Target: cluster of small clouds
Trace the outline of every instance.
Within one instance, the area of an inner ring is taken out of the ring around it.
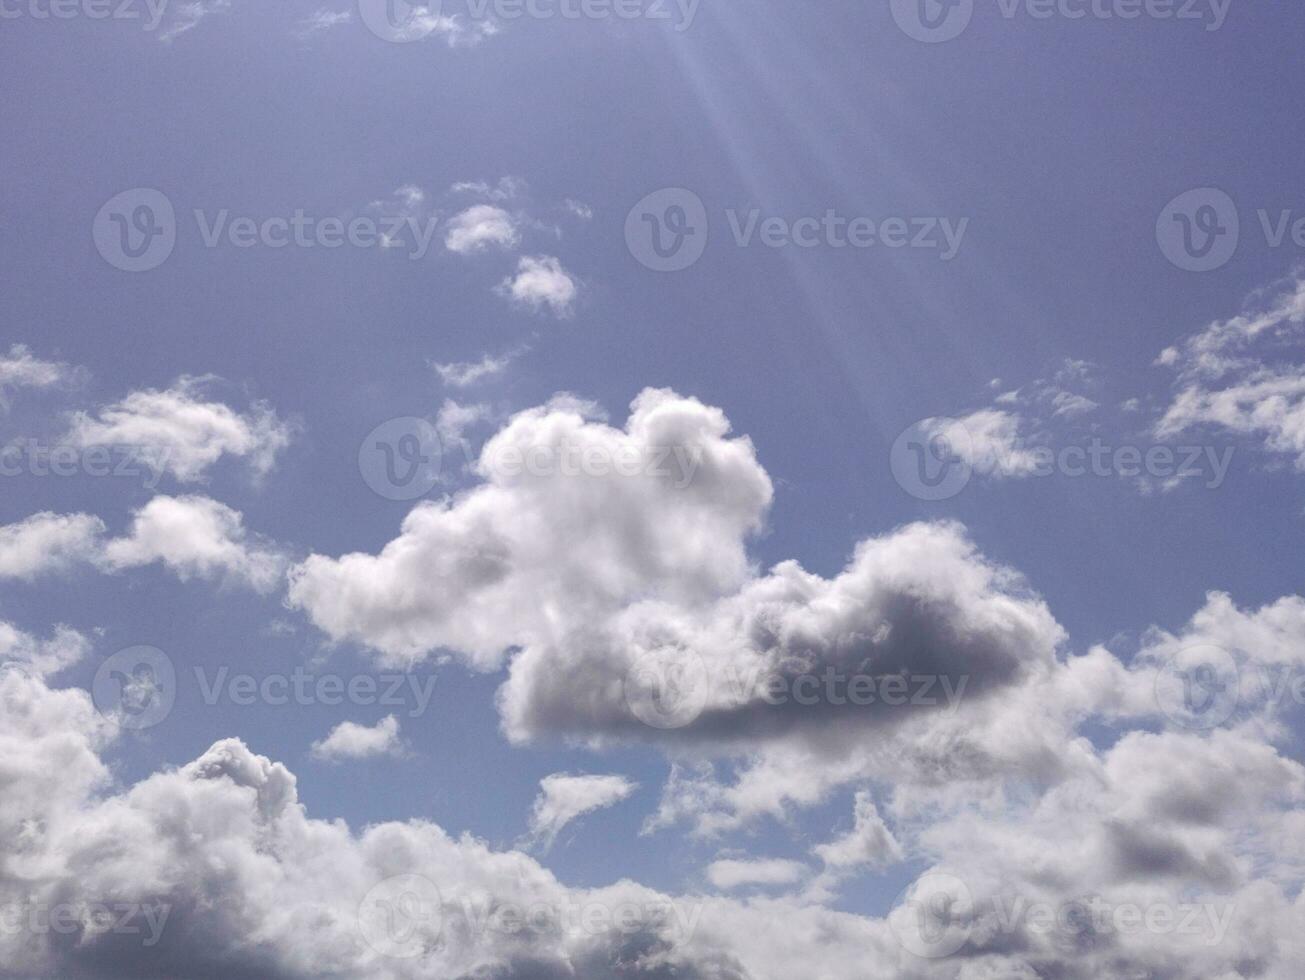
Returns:
[[[106,537],[107,527],[101,518],[87,514],[38,513],[13,524],[0,526],[0,579],[33,580],[46,575],[65,573],[81,565],[112,573],[159,563],[185,581],[193,578],[244,585],[265,593],[274,590],[282,580],[287,560],[276,546],[246,531],[241,513],[209,497],[157,495],[133,513],[130,528],[121,537]]]
[[[52,678],[90,655],[94,640],[63,625],[43,639],[0,621],[0,689],[0,903],[162,902],[174,911],[160,943],[149,947],[85,921],[74,942],[32,931],[0,931],[0,961],[21,976],[201,975],[502,978],[642,976],[748,980],[797,975],[934,980],[1101,976],[1289,980],[1305,957],[1305,768],[1290,757],[1292,704],[1252,689],[1209,731],[1157,694],[1188,649],[1224,650],[1243,676],[1305,675],[1305,599],[1292,594],[1254,609],[1214,592],[1182,628],[1148,630],[1129,657],[1101,644],[1080,652],[1032,582],[983,551],[957,522],[919,522],[856,541],[842,570],[821,576],[790,560],[762,569],[750,549],[767,524],[775,490],[753,447],[720,409],[663,388],[636,397],[622,426],[572,394],[509,417],[471,468],[478,482],[448,499],[418,503],[380,551],[291,560],[284,549],[245,530],[241,514],[207,496],[155,496],[117,537],[94,515],[41,513],[0,529],[0,578],[29,580],[86,566],[113,573],[158,562],[182,578],[235,581],[284,598],[333,642],[357,644],[386,666],[452,659],[476,671],[505,671],[495,703],[505,735],[518,746],[560,739],[600,752],[617,745],[652,745],[671,767],[645,834],[682,826],[709,842],[849,796],[852,810],[841,831],[807,846],[805,859],[724,851],[702,871],[715,896],[665,896],[628,881],[603,889],[567,889],[522,850],[500,852],[421,820],[363,830],[309,816],[287,768],[228,738],[193,762],[118,788],[104,759],[121,734],[81,690],[54,688]],[[1250,436],[1302,467],[1291,349],[1305,315],[1305,285],[1297,283],[1240,318],[1215,324],[1161,356],[1180,381],[1161,431],[1209,424]],[[198,483],[225,456],[266,474],[292,433],[267,405],[239,411],[203,395],[209,380],[184,379],[69,418],[70,441],[158,446],[160,463],[178,483]],[[411,960],[386,957],[359,934],[357,909],[372,888],[398,874],[418,874],[439,885],[444,926]],[[1048,930],[998,914],[1014,902],[1062,908],[1088,898],[1111,907],[1224,908],[1209,932]],[[630,800],[639,787],[624,775],[553,774],[542,781],[522,847],[546,850],[583,817]],[[1047,380],[1000,396],[977,431],[1009,444],[1020,431],[1017,411],[1071,421],[1097,413],[1089,366],[1069,361]],[[523,907],[625,902],[669,910],[620,935],[563,924],[478,933],[458,911],[468,904]],[[781,682],[836,675],[940,682],[964,697],[903,702],[775,701],[748,677]],[[489,463],[507,448],[526,456],[577,449],[607,458],[645,458],[674,446],[691,452],[699,467],[687,485],[647,468],[631,475],[504,470]],[[662,661],[699,665],[696,712],[671,726],[650,725],[630,697],[629,677]],[[392,715],[370,726],[345,720],[310,748],[326,762],[401,757],[409,750]],[[901,907],[878,917],[831,909],[856,876],[925,868]],[[53,384],[64,375],[16,347],[0,365],[0,381],[13,389]],[[473,385],[504,370],[514,354],[435,368],[453,387]],[[455,224],[467,254],[510,248],[496,219]],[[958,939],[934,959],[900,939],[913,914],[917,929]],[[964,884],[965,900],[940,903],[925,893],[928,876]],[[443,416],[451,432],[489,419],[454,403]],[[457,191],[508,202],[518,190],[500,184]]]
[[[1171,438],[1193,429],[1213,429],[1259,440],[1266,453],[1289,459],[1297,471],[1305,470],[1305,272],[1254,294],[1243,313],[1226,321],[1215,321],[1201,331],[1162,352],[1157,363],[1176,372],[1175,396],[1156,425],[1158,436]]]
[[[193,578],[231,582],[269,593],[282,581],[287,560],[278,547],[245,529],[241,513],[209,497],[193,494],[174,496],[159,494],[134,511],[129,529],[119,537],[109,537],[105,520],[92,514],[40,512],[0,528],[0,579],[29,581],[85,566],[109,573],[160,563],[184,580]],[[83,453],[99,448],[125,450],[152,469],[183,484],[203,483],[221,459],[242,460],[256,480],[267,476],[297,427],[283,420],[265,403],[256,402],[242,412],[205,394],[218,379],[183,377],[167,390],[143,389],[96,410],[70,412],[59,446]],[[10,377],[33,378],[51,384],[68,374],[67,368],[51,369],[16,347],[22,372],[8,371]]]
[[[412,183],[401,186],[388,198],[375,201],[369,207],[379,214],[399,220],[400,225],[442,221],[444,247],[450,253],[467,259],[499,253],[516,259],[513,270],[498,283],[495,291],[515,306],[531,312],[547,312],[560,319],[571,316],[580,293],[580,283],[553,254],[520,254],[528,234],[547,233],[554,239],[561,237],[561,228],[532,216],[525,202],[528,187],[521,178],[505,177],[493,185],[485,181],[456,182],[447,192],[448,214],[434,206],[431,193]],[[584,221],[592,215],[584,205],[568,200],[560,213]]]

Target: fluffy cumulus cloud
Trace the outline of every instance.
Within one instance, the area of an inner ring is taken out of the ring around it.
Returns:
[[[519,851],[497,852],[471,837],[454,838],[428,822],[385,823],[356,834],[342,822],[313,819],[299,801],[294,774],[235,740],[219,741],[194,761],[118,789],[103,758],[119,735],[80,690],[58,690],[25,672],[0,671],[0,903],[6,915],[0,946],[4,975],[49,978],[199,977],[322,978],[609,978],[616,975],[697,980],[768,980],[803,975],[852,980],[1136,976],[1210,980],[1293,979],[1302,956],[1300,817],[1305,800],[1305,770],[1245,731],[1135,731],[1091,756],[1090,766],[1041,794],[1012,793],[998,811],[987,801],[956,802],[912,836],[912,847],[929,868],[885,917],[848,915],[795,897],[737,899],[663,895],[628,881],[597,889],[568,889]],[[797,880],[801,865],[741,860],[714,864],[707,874],[723,888]]]
[[[193,495],[177,497],[159,495],[135,512],[128,533],[116,538],[107,537],[104,521],[91,515],[41,513],[0,528],[0,578],[29,580],[83,566],[110,573],[161,562],[183,580],[194,578],[225,581],[267,592],[279,584],[288,562],[276,545],[246,531],[241,513],[211,498]]]
[[[0,621],[0,665],[11,668],[18,668],[42,677],[52,676],[79,662],[89,653],[91,642],[83,633],[66,626],[58,626],[48,639],[42,639],[20,630],[8,622]]]
[[[1257,439],[1268,453],[1291,461],[1298,471],[1305,468],[1305,273],[1253,295],[1244,312],[1228,320],[1215,322],[1162,353],[1158,363],[1175,371],[1177,378],[1173,398],[1156,426],[1157,436],[1169,438],[1194,429],[1209,429]]]
[[[44,511],[13,524],[0,526],[0,579],[32,580],[44,574],[63,572],[77,565],[95,560],[106,525],[98,518],[84,514],[60,515]]]
[[[228,580],[265,592],[275,587],[282,577],[286,562],[277,548],[246,532],[240,513],[212,499],[199,496],[170,497],[158,495],[135,514],[129,534],[105,543],[103,561],[111,569],[129,568],[161,562],[184,580],[192,578]]]
[[[585,814],[613,806],[625,800],[638,788],[636,784],[620,775],[571,775],[558,773],[545,777],[540,784],[541,792],[535,802],[530,822],[530,839],[543,845],[546,849],[552,846],[558,835],[565,827]]]
[[[536,311],[548,310],[558,317],[570,316],[579,290],[576,281],[563,267],[557,257],[545,256],[524,256],[520,259],[515,274],[505,279],[499,287],[501,292],[517,305]]]
[[[1291,980],[1305,957],[1305,768],[1289,756],[1305,661],[1305,599],[1292,595],[1253,609],[1213,592],[1184,626],[1148,630],[1127,658],[1102,645],[1077,653],[1046,603],[1017,572],[986,555],[959,524],[913,523],[856,543],[843,570],[820,576],[788,561],[764,570],[749,560],[750,538],[763,528],[773,490],[752,449],[718,410],[664,390],[641,393],[622,427],[572,396],[515,416],[486,445],[476,465],[480,483],[447,500],[419,504],[379,555],[312,556],[293,569],[289,598],[334,640],[357,642],[393,664],[452,657],[478,669],[508,669],[497,700],[505,732],[519,744],[562,737],[597,748],[634,741],[664,750],[672,772],[645,832],[683,824],[705,838],[751,831],[766,817],[793,828],[796,811],[852,796],[851,816],[806,842],[808,862],[726,850],[694,876],[731,895],[663,895],[629,881],[598,889],[567,889],[531,858],[417,821],[352,829],[308,815],[289,771],[235,740],[220,741],[194,762],[118,787],[105,760],[119,734],[82,691],[53,689],[48,678],[85,655],[86,640],[64,629],[44,640],[0,630],[0,651],[22,669],[0,671],[0,906],[18,927],[0,929],[0,963],[18,977],[509,978],[768,980],[801,975],[853,980],[1088,980],[1106,975],[1184,980]],[[625,777],[557,775],[543,781],[531,838],[546,842],[581,815],[630,796]],[[856,916],[836,909],[854,879],[892,867],[921,871],[897,901]],[[119,549],[198,569],[240,567],[224,548],[209,563],[172,555],[144,527]],[[318,745],[364,756],[398,731],[339,727]]]
[[[154,470],[166,472],[181,482],[196,482],[205,479],[208,470],[226,455],[245,461],[257,477],[265,475],[274,467],[277,455],[289,444],[294,427],[283,420],[265,403],[255,402],[243,413],[206,395],[216,379],[184,377],[169,389],[137,391],[93,413],[81,412],[73,414],[65,442],[83,449],[94,447],[128,448]]]
[[[371,727],[348,721],[341,723],[331,730],[325,738],[313,744],[312,753],[316,758],[326,761],[354,760],[402,754],[403,746],[399,733],[399,722],[395,716],[390,715]]]
[[[480,252],[492,247],[504,249],[514,248],[521,242],[514,217],[502,208],[493,205],[483,204],[473,206],[455,215],[448,223],[445,236],[445,245],[451,251],[461,254]]]
[[[607,424],[593,405],[563,397],[515,416],[484,445],[475,467],[482,483],[448,500],[420,503],[405,519],[399,535],[376,555],[311,556],[292,570],[288,599],[333,639],[365,644],[390,663],[408,663],[449,650],[479,668],[497,668],[511,648],[571,635],[586,622],[600,621],[640,597],[687,602],[734,589],[751,574],[745,539],[759,529],[773,491],[748,439],[731,436],[729,422],[719,410],[664,390],[647,390],[636,399],[624,429]]]

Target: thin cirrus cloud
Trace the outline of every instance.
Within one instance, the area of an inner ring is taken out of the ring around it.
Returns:
[[[0,411],[8,411],[11,393],[19,389],[46,389],[69,383],[83,376],[84,372],[65,363],[46,360],[34,355],[27,345],[13,344],[7,354],[0,354]]]
[[[1161,353],[1157,363],[1176,373],[1175,392],[1154,430],[1159,438],[1170,439],[1192,430],[1217,430],[1257,440],[1268,456],[1287,459],[1299,471],[1305,471],[1305,330],[1305,274],[1300,273],[1255,294],[1240,314],[1226,321],[1216,321]]]
[[[491,253],[515,257],[514,270],[497,284],[496,292],[516,307],[528,312],[548,313],[561,320],[572,315],[581,287],[579,280],[565,268],[558,257],[545,254],[519,255],[528,235],[536,236],[545,232],[554,243],[563,236],[561,229],[532,217],[526,181],[507,176],[494,184],[482,180],[454,183],[441,199],[452,213],[448,218],[432,203],[437,198],[415,183],[405,184],[388,197],[371,202],[370,209],[391,221],[391,225],[428,242],[438,224],[442,229],[442,240],[447,252],[465,258]],[[573,217],[579,217],[589,209],[570,201],[560,209]],[[387,242],[396,247],[405,244],[396,238]],[[476,199],[477,203],[467,204],[465,198]]]
[[[508,351],[500,355],[486,354],[478,361],[466,362],[450,362],[446,363],[432,362],[431,366],[444,384],[456,388],[468,388],[487,380],[501,376],[514,360],[526,352],[526,347],[522,346]]]
[[[540,794],[535,802],[530,820],[530,841],[541,845],[546,850],[552,846],[563,829],[584,815],[613,806],[629,798],[638,788],[637,784],[620,775],[573,775],[560,773],[545,777],[540,784]]]

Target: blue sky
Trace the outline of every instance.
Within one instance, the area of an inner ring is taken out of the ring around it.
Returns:
[[[948,844],[967,813],[1066,785],[1022,755],[982,788],[924,786],[868,757],[835,776],[853,733],[772,736],[742,717],[678,740],[629,730],[606,716],[591,627],[638,635],[641,602],[669,603],[650,619],[704,616],[701,635],[719,639],[779,563],[796,561],[825,588],[874,540],[860,595],[888,629],[897,606],[875,589],[965,614],[927,634],[958,672],[1007,641],[1051,671],[1104,646],[1124,680],[1098,688],[1049,752],[1070,767],[1082,735],[1103,768],[1126,737],[1253,738],[1299,781],[1298,717],[1252,711],[1212,733],[1132,705],[1183,640],[1229,647],[1237,664],[1305,665],[1255,644],[1296,649],[1301,533],[1300,297],[1305,245],[1290,229],[1305,213],[1295,71],[1305,12],[1291,5],[1157,5],[1176,16],[1100,17],[1129,3],[924,5],[943,18],[974,12],[960,36],[935,44],[907,36],[911,5],[706,1],[642,16],[480,18],[460,0],[417,11],[404,44],[376,36],[373,5],[198,0],[134,20],[42,17],[46,0],[1,0],[3,331],[0,335],[0,445],[72,446],[78,472],[57,478],[21,463],[0,494],[0,622],[41,639],[65,623],[86,645],[65,669],[39,678],[40,694],[91,687],[107,657],[141,644],[164,651],[179,675],[168,717],[96,748],[110,771],[82,808],[183,768],[229,737],[294,772],[307,814],[353,827],[422,820],[533,856],[568,889],[597,889],[627,878],[668,895],[728,896],[764,923],[770,900],[880,924],[902,891],[930,867],[961,875]],[[685,496],[671,489],[549,497],[544,485],[465,467],[493,439],[548,440],[551,424],[607,445],[647,388],[670,390],[668,431],[699,433],[708,462]],[[427,706],[206,704],[194,672],[289,676],[297,667],[347,677],[403,672],[434,689]],[[442,512],[430,539],[400,531],[415,504],[376,493],[358,459],[378,425],[422,418],[443,437],[442,471],[416,512]],[[213,222],[294,218],[399,228],[397,247],[204,242]],[[638,203],[665,188],[661,202],[702,202],[703,255],[679,272],[649,269]],[[850,831],[858,792],[874,799],[897,842],[817,896],[818,847]],[[529,835],[542,780],[553,774],[622,775],[628,788],[581,808],[548,848]],[[114,220],[132,223],[141,188],[159,192],[173,209],[171,253],[144,272],[114,263]],[[1178,210],[1240,223],[1236,252],[1209,272],[1173,262],[1170,202],[1195,189]],[[1070,473],[1061,453],[1091,445],[1200,451],[1197,474]],[[917,431],[968,476],[956,494],[925,501],[900,479],[905,431]],[[808,799],[757,787],[751,811],[721,788],[788,751],[820,770]],[[1051,969],[1055,953],[968,947],[954,957],[908,960],[909,969]],[[407,976],[408,959],[312,967],[269,939],[265,976]],[[815,224],[901,218],[922,245],[838,247]],[[127,431],[135,454],[165,453],[159,479],[87,474],[88,446],[122,450]],[[814,231],[811,247],[736,238],[749,214]],[[55,963],[50,975],[116,976],[118,949]],[[1276,855],[1271,880],[1298,917],[1300,855]],[[798,861],[736,888],[714,861]],[[341,555],[377,556],[396,538],[421,552],[412,564],[347,566]],[[313,750],[344,722],[373,731],[373,749]],[[62,557],[31,521],[81,515]],[[186,928],[179,949],[204,945],[210,961],[171,970],[222,969],[221,941]],[[675,780],[706,759],[719,769],[675,808]],[[549,675],[579,677],[571,708],[548,687]],[[510,673],[525,706],[519,718],[501,704]],[[948,817],[929,829],[916,809],[927,798]],[[1054,714],[1064,690],[1023,693]],[[1246,969],[1245,949],[1226,945],[1218,964]],[[909,668],[914,647],[890,654],[883,671]],[[1129,948],[1133,966],[1179,954]],[[1053,462],[1041,476],[1024,453],[1041,446]],[[459,385],[456,366],[485,363],[480,378]],[[938,595],[975,573],[975,594]],[[1022,710],[1012,694],[992,739]],[[374,732],[394,713],[399,745]],[[822,976],[844,976],[834,951]],[[221,533],[194,546],[197,525]]]

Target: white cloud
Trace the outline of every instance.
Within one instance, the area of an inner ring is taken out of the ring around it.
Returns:
[[[244,414],[220,402],[204,400],[204,390],[216,379],[183,377],[171,388],[163,391],[150,389],[134,392],[92,415],[81,411],[73,415],[65,441],[80,448],[100,447],[129,448],[154,470],[169,472],[181,482],[203,481],[209,469],[226,455],[246,460],[257,477],[265,475],[274,467],[277,454],[289,444],[294,428],[278,418],[267,404],[255,401]]]
[[[169,43],[179,36],[194,29],[206,18],[212,14],[228,12],[231,6],[230,0],[187,0],[172,7],[173,16],[168,26],[159,34],[158,39],[164,43]]]
[[[352,760],[402,754],[403,746],[399,736],[399,721],[391,714],[372,727],[346,721],[341,723],[331,730],[325,738],[313,744],[312,753],[314,757],[327,761]]]
[[[14,389],[28,388],[43,389],[66,383],[75,379],[80,372],[63,363],[43,360],[34,356],[26,345],[13,344],[7,355],[0,354],[0,410],[7,410],[9,394]]]
[[[514,249],[520,244],[521,238],[514,218],[506,211],[494,205],[474,205],[451,218],[446,229],[445,244],[450,251],[460,254],[468,254],[484,251],[489,248]]]
[[[90,641],[85,635],[67,626],[57,626],[49,640],[42,640],[18,629],[9,623],[0,620],[0,670],[10,666],[16,666],[33,674],[43,677],[51,676],[74,665],[84,659],[90,649]]]
[[[1305,472],[1305,350],[1302,346],[1302,327],[1305,323],[1305,278],[1297,277],[1254,295],[1242,315],[1214,323],[1161,354],[1158,363],[1177,372],[1177,391],[1155,428],[1157,437],[1168,440],[1194,428],[1222,429],[1233,434],[1258,439],[1267,452],[1291,458],[1297,470]]]
[[[782,886],[794,884],[806,876],[809,870],[806,865],[796,861],[775,859],[736,860],[725,859],[713,862],[707,869],[707,876],[712,885],[719,890],[734,890],[744,886]]]
[[[507,176],[500,179],[494,186],[485,181],[467,181],[455,183],[451,188],[452,193],[473,195],[492,201],[502,202],[513,200],[523,194],[526,188],[526,183],[521,177]]]
[[[570,315],[578,293],[578,285],[557,258],[548,256],[524,256],[519,260],[517,272],[503,281],[499,288],[501,292],[516,304],[538,311],[546,307],[557,317],[565,317]]]
[[[299,801],[294,774],[235,740],[218,741],[198,759],[119,790],[102,758],[119,734],[81,691],[57,691],[24,671],[0,671],[0,858],[11,873],[0,877],[0,905],[18,910],[70,906],[79,925],[75,943],[49,929],[0,930],[0,959],[17,975],[108,980],[124,976],[355,977],[365,980],[415,980],[419,977],[607,980],[615,962],[632,975],[689,980],[773,980],[801,975],[851,980],[966,980],[1143,976],[1163,980],[1243,978],[1294,980],[1305,952],[1305,847],[1305,767],[1280,755],[1259,729],[1245,724],[1208,734],[1169,729],[1152,708],[1141,731],[1122,730],[1102,749],[1070,730],[1055,731],[1055,750],[1078,758],[1048,783],[1031,766],[995,774],[962,738],[947,740],[953,767],[923,799],[909,784],[893,788],[889,807],[897,827],[911,830],[905,849],[929,872],[950,874],[959,902],[944,903],[922,875],[905,904],[885,919],[834,912],[803,895],[777,898],[671,897],[626,881],[607,888],[567,889],[524,853],[494,851],[472,837],[452,838],[430,822],[384,823],[355,834],[342,821],[313,819]],[[1257,661],[1298,655],[1302,600],[1295,597],[1248,614],[1215,597],[1180,635],[1156,634],[1135,672],[1100,650],[1058,670],[1055,684],[999,705],[1007,735],[1047,728],[1033,704],[1057,715],[1107,703],[1130,713],[1140,707],[1110,685],[1133,675],[1144,687],[1153,657],[1196,636],[1236,638]],[[412,958],[386,956],[362,937],[359,911],[371,889],[394,876],[416,874],[429,881],[442,915],[412,919]],[[742,857],[708,872],[719,887],[799,883],[801,867]],[[84,910],[103,903],[137,909],[134,934],[110,928]],[[833,865],[861,866],[862,850],[835,843]],[[1091,919],[1097,910],[1139,910],[1137,918]],[[949,955],[929,955],[935,942],[956,938]],[[603,910],[606,929],[574,911]],[[509,909],[512,928],[496,925],[495,909]]]
[[[1016,479],[1030,476],[1037,470],[1038,458],[1035,449],[1029,448],[1022,432],[1023,420],[1019,414],[997,409],[982,409],[958,419],[930,419],[921,423],[922,429],[933,437],[943,439],[957,457],[972,467],[975,472],[995,479],[1010,478]]]
[[[9,578],[31,580],[43,574],[63,572],[76,565],[95,561],[106,525],[98,518],[84,514],[59,515],[45,511],[16,523],[0,527],[0,579]]]
[[[878,869],[900,861],[904,858],[903,849],[886,825],[869,793],[862,790],[855,795],[854,828],[847,834],[826,844],[818,845],[813,851],[830,869],[845,869],[863,867]]]
[[[613,806],[625,800],[638,788],[636,784],[620,775],[572,775],[558,773],[546,777],[540,782],[541,792],[535,802],[530,821],[530,839],[543,845],[545,849],[550,848],[562,830],[573,821],[588,813]]]
[[[195,496],[174,497],[156,496],[135,514],[129,535],[105,542],[102,561],[107,568],[115,570],[162,562],[184,581],[193,577],[232,581],[265,593],[273,590],[281,582],[286,565],[285,557],[273,546],[247,533],[240,513],[210,498]]]
[[[479,668],[496,669],[510,648],[544,639],[605,617],[636,598],[709,596],[736,588],[749,573],[744,539],[759,527],[773,490],[747,439],[729,438],[729,423],[720,411],[669,391],[647,390],[636,399],[624,430],[602,423],[593,407],[568,397],[517,415],[483,446],[475,469],[484,482],[451,500],[419,503],[404,520],[400,535],[376,555],[312,556],[292,570],[289,599],[334,640],[363,643],[394,663],[408,663],[447,648]]]
[[[497,356],[487,354],[479,361],[471,362],[432,363],[432,366],[444,384],[458,388],[470,387],[482,381],[502,374],[511,363],[515,359],[525,352],[525,348],[517,348]]]
[[[332,11],[328,8],[322,8],[317,10],[303,20],[297,35],[302,39],[310,37],[315,34],[351,22],[353,18],[353,12],[349,10]]]

